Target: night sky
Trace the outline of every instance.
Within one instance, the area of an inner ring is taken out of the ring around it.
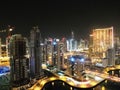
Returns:
[[[20,33],[24,35],[22,36],[29,36],[30,31],[32,28],[32,27],[37,25],[40,28],[42,37],[55,37],[59,38],[64,37],[70,38],[71,32],[72,31],[74,31],[76,38],[87,38],[93,28],[105,27],[114,26],[115,30],[115,31],[119,31],[120,27],[120,3],[118,2],[119,0],[109,0],[105,1],[105,0],[65,0],[58,0],[54,1],[50,0],[29,0],[19,1],[17,0],[13,2],[14,1],[9,0],[9,1],[0,2],[0,29],[7,28],[7,25],[10,25],[15,27],[15,29],[13,33]]]

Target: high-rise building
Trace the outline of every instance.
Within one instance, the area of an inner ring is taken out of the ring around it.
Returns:
[[[32,79],[39,79],[43,73],[42,72],[42,68],[41,65],[42,67],[41,53],[42,49],[41,51],[41,34],[39,29],[37,28],[39,27],[33,27],[33,28],[30,33],[30,74]]]
[[[43,53],[44,53],[43,57],[44,55],[44,60],[47,65],[52,65],[52,52],[53,50],[52,51],[53,47],[52,43],[53,45],[52,40],[53,42],[52,38],[47,38],[49,39],[45,39],[44,48]]]
[[[10,52],[10,68],[11,66],[10,75],[10,83],[12,87],[18,87],[29,83],[29,73],[28,66],[29,68],[28,64],[29,66],[28,62],[29,63],[27,58],[25,57],[26,55],[26,40],[19,34],[14,34],[16,35],[12,35],[12,37],[11,37],[9,46]]]
[[[64,62],[64,57],[65,49],[65,45],[61,40],[58,44],[58,61],[57,65],[59,70],[62,69],[64,69],[64,65],[65,67]]]
[[[58,43],[57,39],[54,39],[52,43],[52,64],[53,66],[57,66],[57,65],[58,61],[57,63],[58,59]]]
[[[99,59],[106,58],[107,57],[106,53],[108,49],[112,49],[113,51],[114,45],[114,38],[113,27],[107,27],[109,28],[105,28],[95,29],[93,30],[92,39],[93,39],[92,44],[93,44],[92,49],[93,47],[92,51],[93,50],[94,57]]]
[[[57,52],[57,56],[58,60],[57,63],[58,61],[57,65],[58,69],[60,69],[65,70],[67,66],[65,65],[67,65],[67,61],[69,61],[64,57],[66,57],[65,53],[67,52],[67,47],[66,38],[62,38],[58,43],[58,45],[57,49],[58,47]]]
[[[67,41],[65,37],[64,36],[61,40],[64,44],[64,52],[67,52]]]
[[[107,60],[108,58],[107,66],[114,66],[115,64],[115,49],[113,48],[109,49],[107,51]]]
[[[94,29],[93,32],[93,44],[94,52],[96,53],[97,52],[102,53],[101,57],[105,57],[103,55],[103,52],[107,50],[109,48],[113,48],[114,46],[114,41],[113,37],[114,39],[113,32],[113,27],[110,27],[108,28]]]
[[[0,40],[0,58],[2,56],[1,53],[2,53],[1,46],[2,42],[1,44],[1,37]]]
[[[88,41],[83,39],[80,39],[78,46],[78,49],[77,50],[82,52],[87,50],[88,48]]]
[[[67,40],[67,51],[76,51],[78,47],[77,44],[77,40],[75,40],[74,36],[74,32],[71,32],[71,39]]]

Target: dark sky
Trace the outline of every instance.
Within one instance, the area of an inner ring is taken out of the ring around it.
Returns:
[[[38,25],[41,31],[41,35],[44,37],[61,37],[65,36],[69,38],[70,36],[71,30],[73,30],[75,34],[76,37],[80,37],[84,38],[88,37],[88,36],[90,32],[93,28],[104,27],[114,26],[115,30],[118,31],[119,31],[120,27],[120,3],[118,2],[119,0],[94,0],[62,0],[58,0],[54,1],[50,0],[31,0],[17,1],[19,0],[13,1],[9,0],[9,1],[0,2],[0,29],[6,28],[8,24],[9,25],[15,26],[14,34],[15,33],[20,33],[24,35],[25,36],[29,36],[30,31],[34,25],[35,26]]]

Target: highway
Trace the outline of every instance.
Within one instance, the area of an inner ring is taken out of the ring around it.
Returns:
[[[73,87],[80,88],[91,88],[97,85],[105,80],[104,78],[99,77],[91,78],[88,80],[81,81],[73,79],[74,78],[64,75],[57,75],[59,76],[50,77],[46,77],[42,79],[41,78],[38,82],[28,89],[29,90],[41,90],[44,86],[46,83],[57,80],[60,80],[68,84]]]
[[[112,76],[108,74],[104,73],[95,72],[95,71],[86,70],[86,72],[88,75],[92,74],[92,75],[101,77],[105,79],[110,80],[116,82],[120,82],[120,77]]]
[[[44,86],[46,83],[51,82],[56,80],[60,80],[64,82],[73,87],[78,88],[91,88],[96,86],[102,82],[106,80],[112,80],[110,81],[120,82],[120,78],[115,76],[112,76],[108,74],[104,73],[100,73],[96,71],[86,70],[85,73],[87,74],[85,74],[87,77],[87,79],[83,81],[77,80],[72,77],[67,75],[63,73],[59,74],[61,73],[51,72],[55,75],[51,77],[46,77],[42,79],[41,79],[34,85],[30,88],[27,90],[41,90]],[[50,72],[50,70],[47,71]]]
[[[64,82],[73,87],[80,88],[91,88],[96,86],[105,80],[110,80],[115,82],[119,82],[120,84],[120,77],[108,75],[110,74],[106,73],[110,70],[120,69],[120,65],[117,66],[109,68],[106,68],[103,72],[105,73],[100,73],[96,71],[89,70],[85,70],[86,75],[88,78],[86,80],[82,81],[74,79],[72,76],[69,76],[65,74],[61,73],[61,75],[59,72],[59,74],[55,72],[53,72],[49,70],[48,71],[48,72],[52,72],[54,75],[51,77],[45,77],[39,80],[31,87],[26,90],[41,90],[44,86],[46,83],[51,82],[56,80],[60,80]],[[4,65],[6,66],[8,65],[9,67],[8,63],[7,65]]]

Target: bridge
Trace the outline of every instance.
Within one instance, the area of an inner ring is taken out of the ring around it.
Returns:
[[[66,75],[65,73],[60,73],[52,72],[49,70],[46,71],[53,73],[54,76],[50,77],[46,77],[41,79],[31,87],[27,89],[30,90],[41,90],[44,86],[46,83],[56,81],[54,80],[59,80],[65,83],[66,83],[72,87],[77,88],[93,88],[98,85],[105,81],[106,80],[108,80],[120,83],[120,77],[112,76],[107,73],[107,72],[111,70],[120,69],[120,66],[119,65],[114,68],[113,67],[111,68],[112,67],[106,68],[104,69],[104,73],[100,73],[96,71],[92,71],[88,70],[85,71],[86,74],[85,75],[90,78],[86,78],[88,79],[81,81],[82,80],[78,80],[74,78],[71,76]]]
[[[82,81],[80,80],[74,79],[73,77],[66,75],[63,73],[61,75],[56,73],[57,74],[52,73],[56,76],[48,77],[46,77],[42,79],[41,79],[31,87],[27,90],[41,90],[44,86],[46,83],[51,82],[57,80],[58,80],[62,81],[75,88],[92,88],[103,82],[105,79],[101,77],[97,76],[95,76],[95,77],[88,80],[87,79]]]
[[[105,73],[101,73],[92,71],[86,71],[87,74],[90,75],[92,74],[94,76],[98,76],[106,80],[114,81],[115,82],[119,82],[120,84],[120,77],[110,75]]]

